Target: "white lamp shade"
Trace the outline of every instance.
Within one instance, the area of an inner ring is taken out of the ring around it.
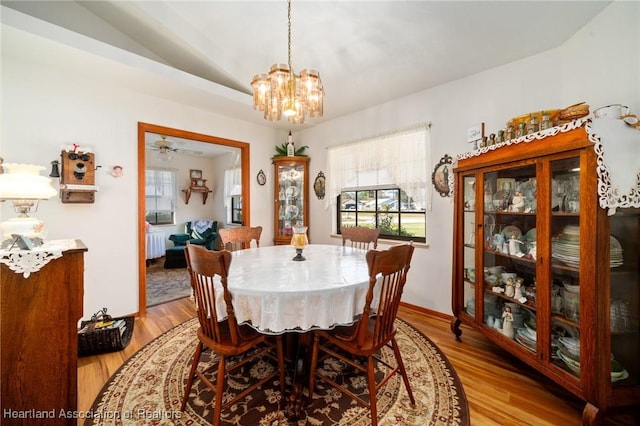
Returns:
[[[6,172],[0,175],[0,199],[9,200],[34,200],[47,199],[56,195],[57,191],[51,185],[51,179],[39,174],[46,167],[35,165],[11,163],[2,164]]]
[[[36,218],[30,217],[27,214],[33,206],[37,206],[38,200],[48,199],[56,195],[57,191],[51,185],[51,179],[39,174],[45,167],[35,165],[11,163],[1,165],[5,169],[5,173],[0,174],[0,200],[13,200],[16,211],[21,213],[20,217],[8,219],[0,224],[0,230],[3,239],[9,239],[14,234],[18,234],[31,238],[42,238],[44,234],[44,222]]]

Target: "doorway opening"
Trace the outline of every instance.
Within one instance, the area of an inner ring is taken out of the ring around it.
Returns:
[[[162,135],[168,138],[173,137],[206,144],[212,144],[239,149],[240,156],[243,208],[241,212],[243,224],[250,224],[250,188],[249,173],[250,143],[238,141],[163,126],[139,122],[138,127],[138,245],[139,285],[139,316],[146,316],[147,303],[146,232],[146,193],[145,188],[146,182],[147,138],[148,134]]]

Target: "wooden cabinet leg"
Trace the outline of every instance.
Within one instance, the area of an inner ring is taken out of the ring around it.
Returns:
[[[461,323],[461,321],[456,317],[454,317],[451,322],[451,325],[450,325],[452,333],[454,334],[457,341],[461,341],[460,335],[461,337],[462,331],[460,327]]]
[[[587,402],[583,410],[582,419],[582,424],[586,426],[587,425],[593,426],[594,425],[598,425],[602,423],[603,414],[601,410],[597,407]]]

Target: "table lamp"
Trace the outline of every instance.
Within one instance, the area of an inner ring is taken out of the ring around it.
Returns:
[[[27,214],[37,210],[38,201],[56,196],[57,192],[51,185],[51,179],[39,174],[46,167],[28,164],[6,163],[2,165],[4,173],[0,174],[0,200],[12,200],[15,210],[19,216],[0,223],[0,228],[3,240],[12,239],[14,235],[20,235],[32,239],[42,238],[44,229],[44,222],[36,218],[31,217]]]
[[[292,259],[295,261],[302,261],[306,260],[302,255],[303,248],[308,245],[307,230],[307,226],[294,226],[293,229],[294,233],[291,239],[291,244],[296,250],[296,256]]]

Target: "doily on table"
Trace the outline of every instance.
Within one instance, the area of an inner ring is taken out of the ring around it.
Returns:
[[[52,260],[56,259],[62,256],[63,251],[76,247],[75,240],[57,240],[48,242],[42,245],[29,250],[14,249],[10,250],[0,250],[0,262],[8,266],[13,271],[17,273],[22,273],[24,278],[28,278],[32,272],[37,272]]]

